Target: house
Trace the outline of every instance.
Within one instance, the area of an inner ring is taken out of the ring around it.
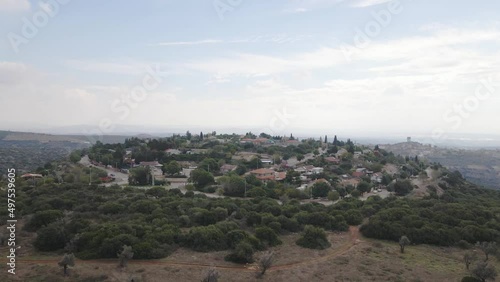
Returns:
[[[300,173],[302,173],[306,175],[318,174],[323,172],[324,170],[324,168],[320,167],[314,167],[313,165],[309,165],[307,166],[303,166],[296,169],[294,170]]]
[[[380,183],[382,182],[383,174],[379,172],[375,173],[370,177],[372,178],[370,178],[372,182],[376,183]]]
[[[340,162],[340,160],[338,158],[334,157],[326,157],[325,160],[326,162],[335,164],[339,164]]]
[[[300,144],[301,144],[301,142],[297,140],[286,140],[284,143],[285,146],[290,146],[288,145],[297,146]]]
[[[43,178],[43,175],[41,174],[35,174],[27,173],[29,174],[25,174],[20,177],[22,178]]]
[[[257,138],[255,139],[245,138],[240,140],[240,143],[243,144],[251,143],[256,146],[272,144],[274,144],[274,141],[266,138]]]
[[[142,161],[144,162],[140,162],[139,166],[144,167],[150,167],[151,171],[151,173],[155,176],[159,176],[163,175],[161,168],[163,165],[161,164],[157,161]]]
[[[162,164],[161,164],[157,161],[144,161],[139,163],[139,166],[146,167],[157,167],[159,168],[163,166]]]
[[[342,157],[343,155],[348,153],[348,151],[346,149],[342,148],[341,149],[340,148],[336,154],[335,152],[335,157],[338,158]]]
[[[250,171],[250,174],[255,175],[257,179],[265,181],[266,180],[275,180],[275,171],[270,169],[262,168],[260,169],[258,169]]]
[[[311,169],[311,173],[314,174],[318,174],[323,173],[324,169],[323,167],[314,167]]]
[[[226,164],[225,164],[220,167],[220,170],[222,174],[226,174],[230,172],[235,170],[237,167],[236,165]]]
[[[270,165],[274,163],[274,161],[270,159],[261,159],[261,163],[266,165]]]
[[[357,168],[356,171],[357,172],[361,172],[366,173],[367,171],[367,169],[362,167],[361,168]]]
[[[255,175],[257,179],[261,180],[262,181],[266,181],[270,180],[281,181],[285,179],[286,177],[286,172],[275,172],[274,170],[265,168],[261,168],[256,170],[250,171],[250,174]]]
[[[352,176],[356,178],[359,178],[365,176],[365,173],[361,171],[356,171],[352,173]]]
[[[275,175],[275,180],[277,181],[281,181],[285,179],[286,177],[286,172],[276,172]]]
[[[182,153],[180,150],[176,149],[169,149],[165,150],[165,153],[168,155],[178,155]]]
[[[191,149],[192,154],[203,154],[208,153],[209,150],[207,149]]]
[[[321,178],[322,179],[318,179],[313,181],[308,185],[311,186],[312,186],[318,183],[326,183],[330,186],[331,186],[330,182],[325,179]]]

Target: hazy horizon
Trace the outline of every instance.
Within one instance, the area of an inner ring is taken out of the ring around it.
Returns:
[[[178,128],[252,128],[275,135],[283,135],[301,131],[313,134],[336,132],[376,135],[423,135],[442,140],[454,134],[490,134],[500,131],[500,124],[493,122],[499,108],[500,26],[497,15],[500,3],[492,1],[480,5],[467,1],[441,1],[437,4],[423,1],[388,0],[236,1],[220,6],[218,1],[143,1],[139,2],[109,1],[64,1],[0,0],[0,33],[6,35],[0,43],[0,103],[4,106],[0,112],[0,127],[8,129],[54,129],[84,124],[103,134],[117,134],[120,125]]]

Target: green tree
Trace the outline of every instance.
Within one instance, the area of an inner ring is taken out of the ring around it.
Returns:
[[[130,169],[129,174],[129,178],[128,180],[130,185],[150,185],[152,182],[151,171],[149,167],[136,167],[138,168],[134,168]]]
[[[40,228],[44,226],[46,226],[64,217],[64,215],[62,211],[58,210],[45,210],[43,211],[37,211],[26,225],[25,228],[28,231],[36,231]]]
[[[493,255],[496,254],[497,250],[497,247],[496,242],[477,242],[476,246],[485,254],[485,261],[488,261],[489,257],[489,255]]]
[[[203,279],[202,282],[217,282],[220,276],[218,271],[214,268],[213,267],[208,270]]]
[[[231,261],[237,263],[245,264],[246,263],[251,263],[254,261],[253,258],[254,250],[251,244],[245,241],[241,241],[241,242],[237,244],[234,251],[230,254],[225,257],[226,260]]]
[[[402,235],[399,241],[400,249],[401,253],[404,253],[405,246],[409,245],[410,243],[410,241],[407,236],[403,235],[403,237]]]
[[[413,186],[409,180],[405,180],[401,181],[397,181],[394,185],[394,192],[399,196],[404,196],[408,194],[413,190]]]
[[[202,169],[196,169],[191,172],[190,181],[192,181],[193,182],[195,187],[199,189],[215,183],[215,181],[213,175],[207,171]]]
[[[265,227],[260,227],[256,228],[255,232],[255,236],[261,241],[269,246],[274,246],[282,244],[282,242],[279,238],[275,231],[272,228],[263,226]]]
[[[129,260],[133,258],[134,253],[131,246],[123,245],[122,249],[118,254],[117,252],[117,256],[119,259],[119,266],[122,267],[126,267],[128,263]]]
[[[209,172],[214,173],[218,172],[220,169],[220,167],[216,159],[212,158],[206,158],[198,164],[198,169],[203,169]]]
[[[74,163],[78,163],[81,159],[81,151],[77,150],[71,153],[69,159],[70,157],[70,161]]]
[[[68,266],[72,266],[71,267],[75,265],[74,255],[72,253],[70,254],[66,253],[63,257],[58,263],[59,266],[63,267],[63,271],[65,276],[67,275],[67,270]]]
[[[470,264],[477,258],[477,254],[473,252],[468,252],[464,254],[463,259],[464,262],[467,270],[469,270]]]
[[[165,172],[170,175],[174,175],[178,174],[182,171],[182,167],[181,166],[177,161],[173,160],[164,166],[164,168]]]
[[[221,230],[214,225],[207,226],[203,226],[191,228],[190,232],[186,235],[185,242],[186,246],[196,251],[203,252],[214,251],[218,251],[226,249],[227,245],[224,234]]]
[[[369,192],[371,189],[371,184],[367,182],[363,181],[361,181],[356,187],[357,190],[362,194]]]
[[[314,249],[325,249],[330,247],[331,245],[326,236],[325,231],[321,228],[310,225],[306,225],[302,234],[300,238],[296,241],[297,245],[307,248]]]
[[[317,197],[325,198],[331,190],[331,188],[329,184],[325,182],[316,182],[312,187],[312,196],[316,198]]]
[[[492,265],[490,265],[485,262],[480,262],[471,270],[472,274],[483,282],[487,281],[488,280],[493,280],[497,277],[497,273],[495,269]]]
[[[64,248],[66,243],[66,235],[63,227],[56,223],[54,223],[49,225],[38,230],[36,239],[33,244],[38,251],[54,251],[59,250]]]
[[[258,275],[258,277],[262,277],[268,269],[272,266],[274,258],[274,253],[272,252],[265,252],[261,257],[259,261],[259,265],[260,271]]]
[[[245,185],[246,187],[245,179],[237,175],[229,175],[218,178],[218,182],[222,185],[222,187],[224,190],[224,195],[238,197],[243,197],[245,193]]]
[[[340,195],[338,191],[330,191],[327,196],[330,201],[337,201],[340,197]]]

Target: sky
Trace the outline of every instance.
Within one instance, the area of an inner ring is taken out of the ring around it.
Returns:
[[[326,134],[341,133],[371,136],[406,135],[418,134],[442,138],[456,134],[500,134],[499,112],[500,100],[500,2],[488,0],[465,1],[449,0],[184,0],[44,0],[0,0],[0,129],[112,134],[123,132],[127,128],[184,132],[189,129],[257,131],[278,135],[294,133]]]

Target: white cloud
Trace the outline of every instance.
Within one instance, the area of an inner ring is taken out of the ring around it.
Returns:
[[[30,2],[27,0],[0,0],[0,11],[5,11],[9,12],[14,11],[20,11],[29,10],[31,6]]]
[[[217,39],[205,39],[207,40],[189,41],[182,41],[166,42],[162,42],[154,44],[150,44],[153,46],[177,46],[194,45],[213,44],[223,43],[224,41]]]
[[[290,14],[298,13],[302,13],[309,12],[315,10],[332,7],[340,3],[346,1],[344,0],[290,0],[292,1],[287,1],[287,3],[286,8],[282,11],[285,13],[292,13]]]
[[[78,70],[85,71],[101,73],[111,73],[129,75],[134,75],[145,74],[146,70],[151,64],[144,62],[139,62],[127,60],[113,62],[109,62],[93,60],[69,60],[65,62],[67,66]]]
[[[301,35],[275,34],[269,34],[263,35],[252,36],[244,38],[238,38],[222,40],[220,39],[207,39],[191,41],[179,41],[161,42],[148,45],[151,46],[191,46],[211,44],[226,44],[249,43],[257,43],[261,42],[268,43],[276,43],[280,44],[287,43],[291,43],[309,38],[311,36]]]
[[[355,0],[355,3],[352,4],[352,7],[363,8],[383,4],[388,2],[395,1],[393,0]]]

